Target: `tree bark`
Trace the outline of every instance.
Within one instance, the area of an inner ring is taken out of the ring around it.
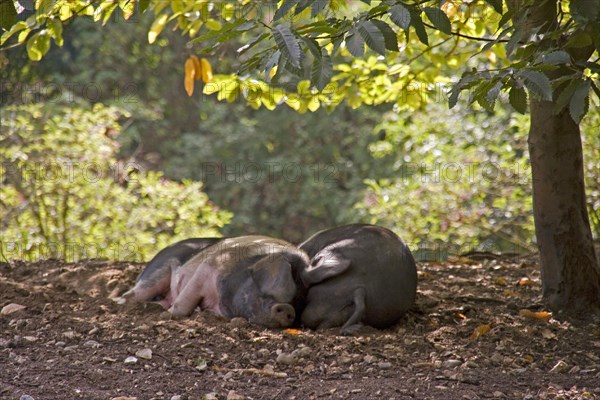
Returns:
[[[533,206],[536,235],[540,254],[543,294],[544,299],[552,309],[574,310],[600,306],[600,269],[595,253],[586,203],[583,167],[583,153],[579,126],[571,117],[567,108],[557,115],[553,113],[555,102],[532,99],[530,103],[531,124],[528,139],[533,181]],[[541,34],[556,32],[559,26],[557,15],[557,4],[555,0],[540,0],[520,10],[522,3],[518,0],[507,0],[507,6],[515,12],[514,24],[520,22],[524,40],[528,38],[530,30]],[[550,36],[540,43],[540,47],[557,47],[559,43]],[[555,79],[570,72],[561,68],[547,73],[550,79]],[[526,15],[526,19],[518,19],[519,15]],[[553,99],[559,95],[554,93]]]
[[[544,299],[552,309],[581,309],[600,306],[600,269],[595,254],[586,204],[583,168],[583,155],[579,125],[575,123],[566,110],[557,115],[553,114],[554,102],[542,101],[531,101],[531,123],[528,141],[532,168],[534,217],[537,240],[540,252],[543,292]]]

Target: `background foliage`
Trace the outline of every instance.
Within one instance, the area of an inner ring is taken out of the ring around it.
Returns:
[[[48,258],[62,258],[68,260],[101,257],[142,260],[173,241],[193,236],[214,236],[219,234],[219,229],[230,220],[230,214],[210,203],[199,182],[184,181],[179,183],[164,179],[161,172],[140,172],[134,162],[117,161],[115,155],[119,144],[113,139],[120,131],[118,119],[126,114],[117,109],[97,104],[91,107],[83,103],[63,105],[58,102],[5,107],[1,112],[0,151],[3,184],[0,190],[4,257],[29,259]]]
[[[475,93],[449,112],[441,69],[458,69],[484,65],[500,69],[504,48],[496,44],[472,58],[476,45],[451,54],[459,41],[440,30],[429,34],[429,60],[420,59],[423,38],[414,24],[400,41],[400,50],[384,59],[371,52],[377,44],[366,42],[366,59],[352,59],[352,50],[342,46],[331,72],[324,54],[316,76],[282,77],[275,81],[280,91],[267,90],[261,81],[247,75],[215,75],[223,102],[197,93],[188,99],[182,81],[184,60],[199,50],[186,47],[187,39],[159,24],[161,10],[155,10],[157,19],[147,13],[125,20],[124,13],[111,13],[104,28],[90,20],[76,19],[59,31],[65,46],[59,51],[49,40],[48,53],[38,62],[31,62],[21,48],[0,52],[2,83],[0,100],[3,108],[3,140],[22,140],[19,146],[41,146],[35,137],[41,136],[46,150],[65,146],[61,161],[89,157],[104,168],[132,163],[140,168],[135,180],[120,181],[111,174],[101,181],[44,182],[44,188],[29,188],[24,197],[16,191],[12,176],[3,174],[3,241],[13,243],[31,258],[37,246],[74,239],[120,248],[135,238],[141,258],[147,258],[166,244],[183,237],[199,235],[263,233],[298,242],[319,229],[356,221],[379,223],[393,228],[427,258],[473,250],[520,251],[533,248],[530,177],[526,145],[527,118],[515,112],[508,97],[499,96],[493,113],[483,97]],[[592,107],[583,124],[590,217],[597,237],[600,233],[600,144],[598,107]],[[211,60],[215,71],[231,70],[237,49],[254,37],[249,31],[235,43],[220,49]],[[320,75],[329,73],[338,89],[348,92],[347,103],[332,110],[339,98],[310,91],[310,84],[320,86]],[[491,21],[477,20],[464,26],[463,32],[481,35],[500,16],[494,15]],[[57,159],[52,151],[36,151],[19,169],[33,162],[47,164]],[[313,47],[302,42],[307,72],[317,64]],[[283,105],[270,112],[284,92],[290,96],[285,103],[293,109],[312,112],[297,114]],[[100,133],[107,125],[116,135],[118,118],[122,118],[122,133],[108,138]],[[15,161],[17,146],[0,154],[2,163]],[[269,44],[281,52],[290,36],[280,30],[282,42]],[[463,19],[465,10],[446,10],[453,20]],[[35,206],[48,209],[43,220],[36,220]],[[68,219],[62,217],[64,201],[71,202]],[[85,141],[91,144],[85,154],[74,150]],[[478,102],[477,112],[466,111],[466,102]],[[294,17],[294,23],[311,14],[310,9]],[[239,94],[244,96],[258,110],[246,107]],[[153,45],[148,45],[148,31],[155,33]],[[233,220],[217,207],[233,211]],[[391,101],[395,104],[356,108]],[[64,125],[59,130],[45,120]],[[131,258],[121,252],[116,258]],[[252,60],[242,54],[241,62]]]

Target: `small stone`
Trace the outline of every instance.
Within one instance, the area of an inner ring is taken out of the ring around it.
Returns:
[[[92,340],[88,340],[82,344],[84,345],[82,346],[86,347],[97,348],[101,347],[101,344],[99,342]]]
[[[137,400],[137,397],[120,396],[110,399],[113,400]]]
[[[182,400],[182,396],[180,395],[175,395],[171,397],[170,400]]]
[[[349,356],[340,356],[338,359],[338,363],[341,364],[350,364],[352,362],[352,358]]]
[[[474,369],[475,368],[479,368],[479,364],[471,360],[467,360],[463,365],[463,367],[468,368]]]
[[[19,400],[35,400],[32,396],[28,395],[24,394],[26,395],[22,395]]]
[[[128,356],[124,361],[124,363],[128,365],[135,364],[139,361],[138,360],[136,357],[132,356]]]
[[[34,336],[24,336],[23,339],[28,342],[34,342],[38,340],[38,338]]]
[[[147,360],[151,360],[152,358],[152,350],[148,348],[143,349],[139,350],[135,353],[135,357],[142,358]]]
[[[72,352],[79,348],[79,345],[70,345],[72,346],[68,346],[64,347],[64,351],[67,352]]]
[[[0,315],[7,315],[24,310],[27,307],[16,303],[10,303],[2,308],[0,311]]]
[[[281,352],[277,357],[276,361],[279,365],[280,364],[290,365],[296,362],[296,358],[294,355]]]
[[[299,357],[297,358],[308,357],[312,352],[312,351],[310,347],[305,346],[297,349],[292,352],[292,356]]]
[[[364,355],[363,361],[367,363],[367,364],[371,364],[375,362],[376,361],[376,357],[372,355],[366,355],[365,357]]]
[[[75,338],[76,334],[74,331],[70,331],[70,330],[62,333],[62,336],[66,338],[71,339]]]
[[[451,359],[444,361],[443,364],[442,364],[444,368],[455,368],[462,365],[463,364],[462,361],[455,359]]]
[[[63,341],[57,341],[55,344],[55,346],[59,347],[63,347],[67,344]]]
[[[502,392],[498,391],[494,391],[493,393],[493,397],[496,398],[505,398],[508,396]]]
[[[216,392],[212,392],[207,394],[203,397],[203,400],[218,400],[218,396]]]
[[[379,364],[378,362],[378,367],[383,370],[388,370],[392,368],[392,364],[389,362],[380,362]]]
[[[95,327],[91,329],[88,333],[88,335],[93,335],[99,332],[99,328]]]
[[[245,398],[245,396],[239,394],[233,390],[228,391],[227,400],[244,400]]]

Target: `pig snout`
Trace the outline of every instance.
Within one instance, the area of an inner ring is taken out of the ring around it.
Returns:
[[[294,308],[289,304],[279,303],[272,306],[271,311],[271,315],[272,319],[282,327],[287,327],[292,325],[295,319],[295,312]]]

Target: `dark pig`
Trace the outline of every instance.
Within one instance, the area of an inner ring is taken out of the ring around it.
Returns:
[[[178,268],[195,255],[204,249],[217,243],[223,240],[222,238],[190,238],[172,244],[160,251],[156,255],[148,264],[136,280],[135,286],[123,295],[124,298],[132,298],[140,302],[155,301],[167,309],[171,306],[172,298],[170,291],[171,285],[171,278]]]
[[[353,334],[363,323],[381,329],[392,325],[413,305],[416,296],[417,276],[414,258],[405,243],[393,232],[385,228],[372,225],[352,224],[318,232],[299,246],[311,259],[310,265],[300,273],[302,282],[308,290],[305,307],[300,318],[305,328],[322,329],[341,326],[341,334]]]
[[[293,324],[296,314],[294,307],[298,294],[295,272],[306,269],[308,265],[308,256],[296,247],[285,241],[263,236],[244,236],[225,239],[195,255],[176,271],[171,280],[171,292],[174,301],[168,312],[175,316],[189,315],[197,307],[228,318],[243,317],[253,323],[269,327],[286,327]]]

